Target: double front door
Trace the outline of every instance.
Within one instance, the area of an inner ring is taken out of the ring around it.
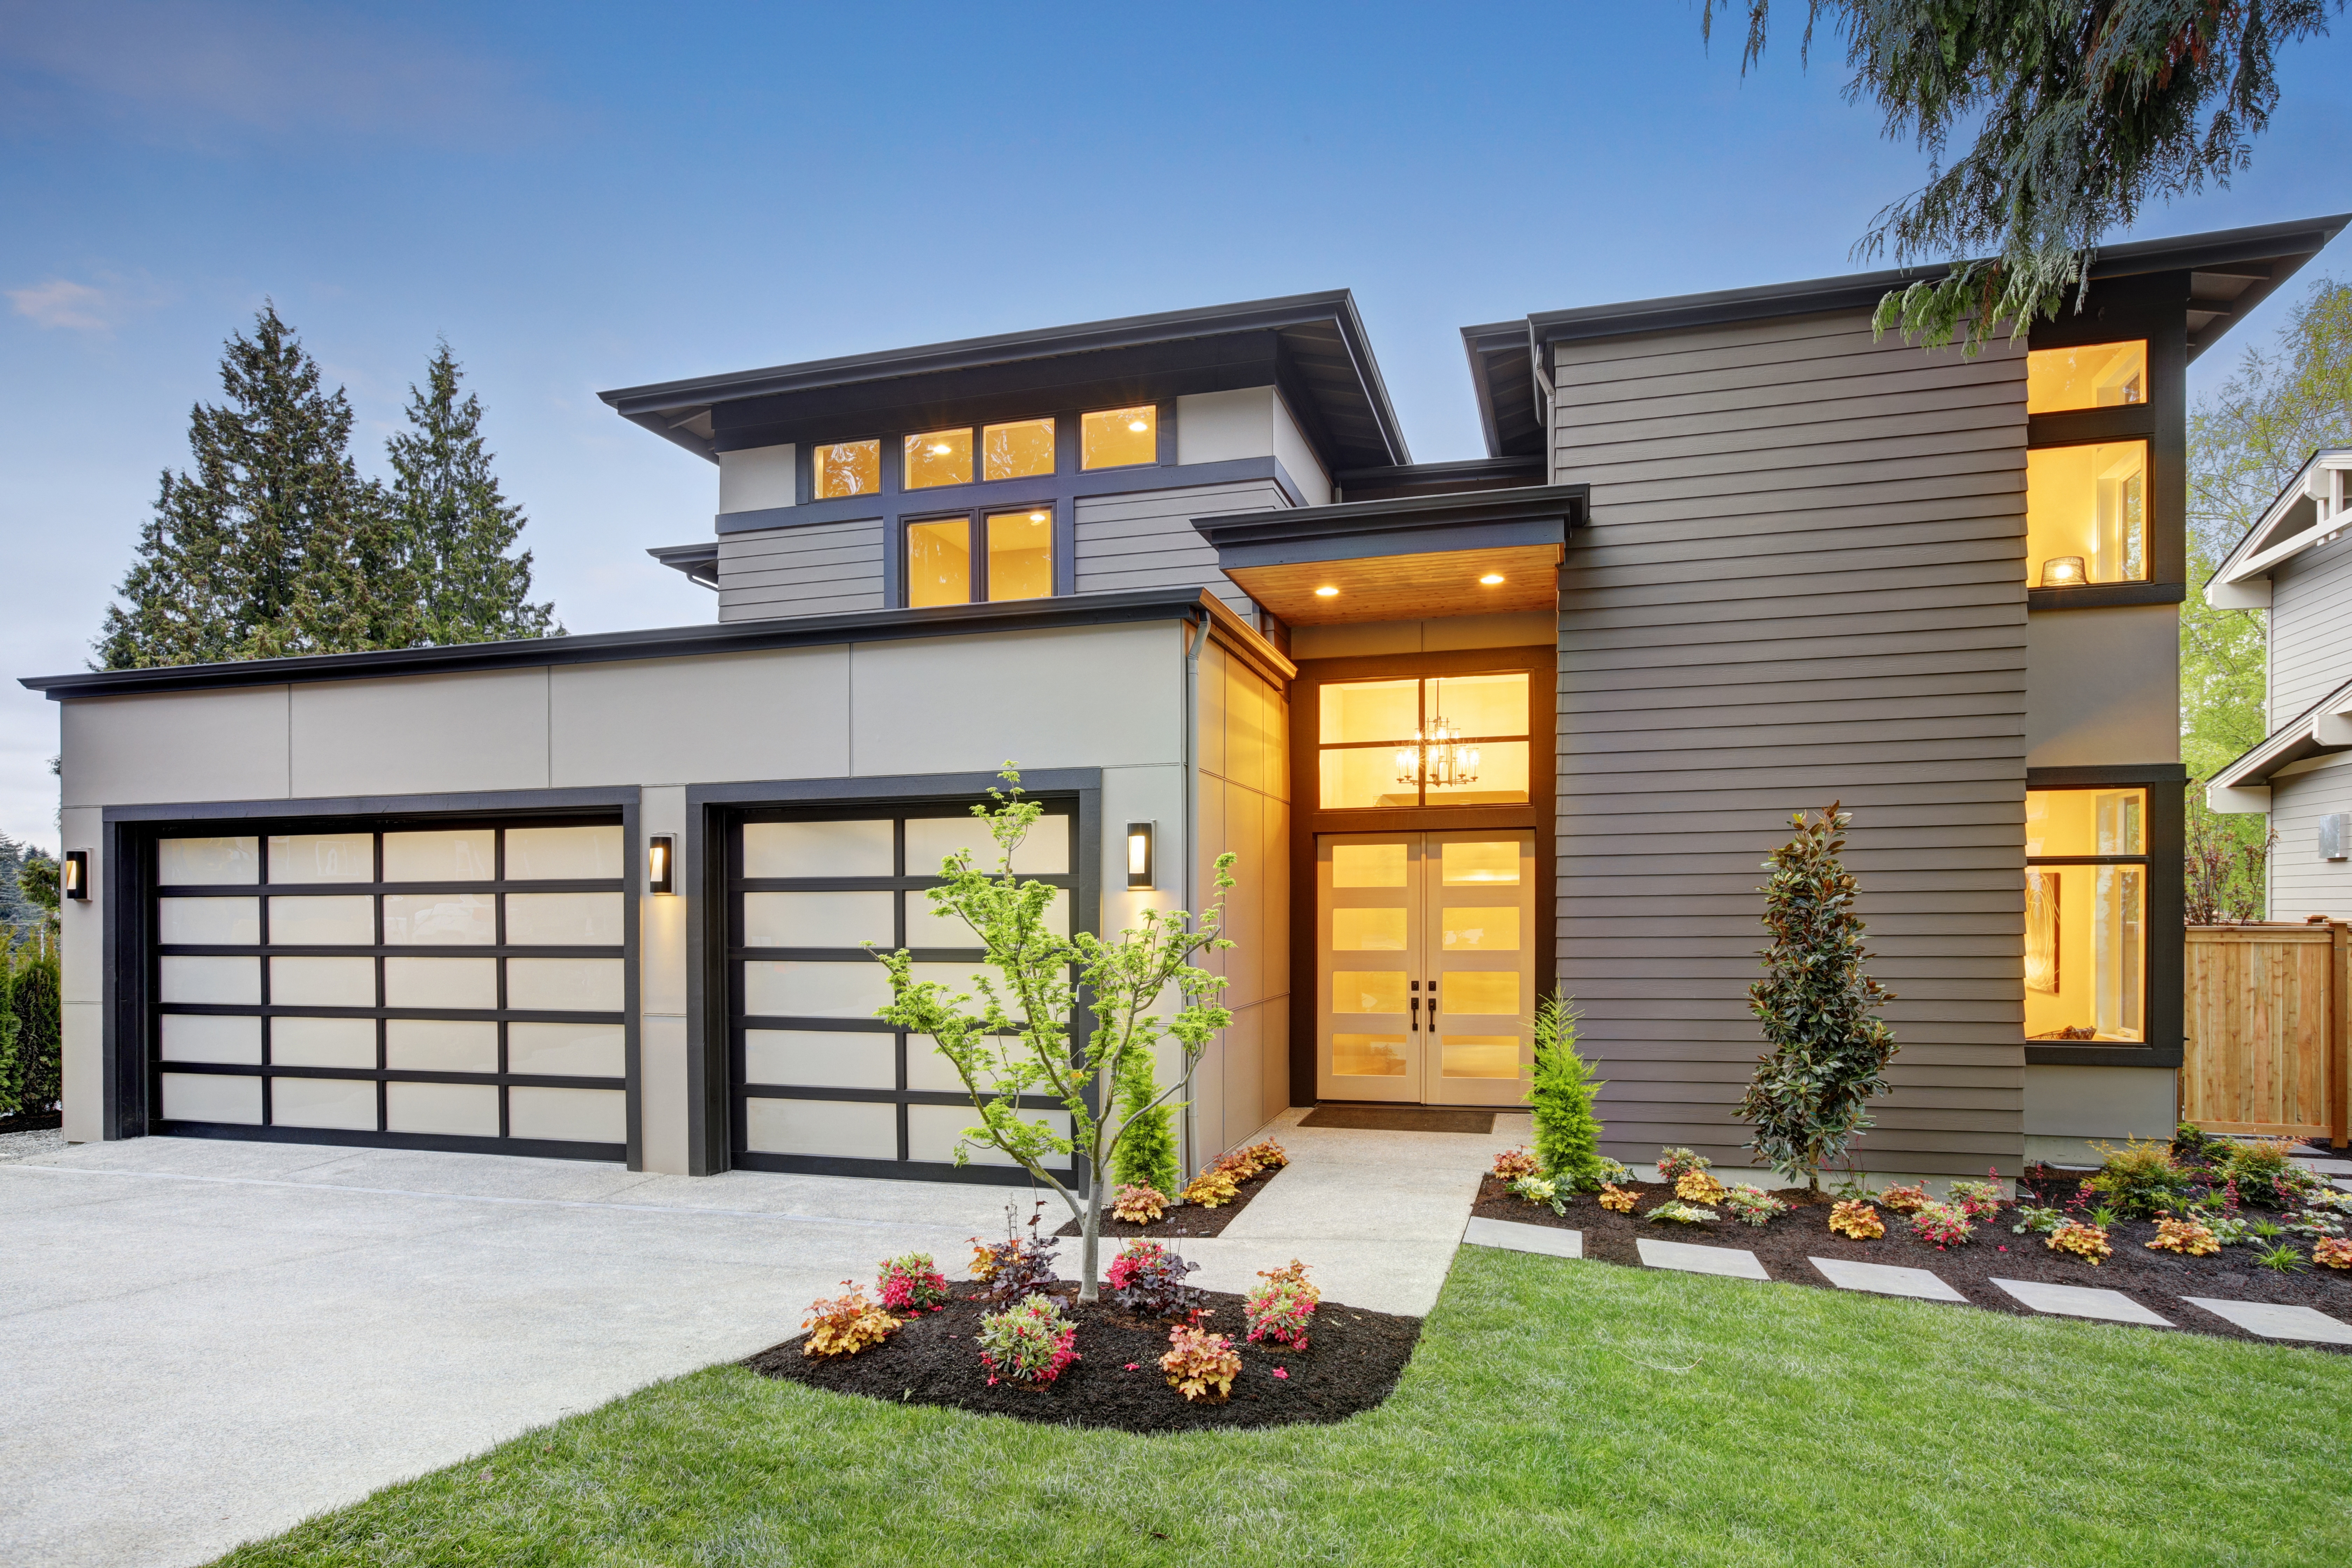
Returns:
[[[1325,836],[1318,839],[1318,1098],[1468,1105],[1508,1105],[1519,1100],[1528,1056],[1527,1017],[1534,1000],[1534,834],[1506,830]]]

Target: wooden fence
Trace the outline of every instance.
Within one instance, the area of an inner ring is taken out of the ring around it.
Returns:
[[[2182,1119],[2211,1132],[2326,1138],[2341,1146],[2347,1135],[2347,970],[2352,925],[2332,923],[2190,926],[2187,932],[2184,1060],[2179,1079]]]

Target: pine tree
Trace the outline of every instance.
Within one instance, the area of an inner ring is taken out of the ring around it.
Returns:
[[[479,428],[481,410],[477,395],[457,396],[462,370],[444,340],[429,364],[426,389],[411,388],[407,431],[391,437],[386,451],[393,470],[392,506],[415,598],[409,642],[444,645],[562,634],[551,604],[530,604],[532,556],[506,554],[526,524],[521,507],[504,500]]]
[[[1750,987],[1751,1008],[1774,1050],[1761,1058],[1738,1114],[1756,1124],[1749,1146],[1785,1176],[1804,1175],[1818,1192],[1820,1169],[1843,1156],[1854,1135],[1874,1125],[1864,1110],[1869,1098],[1888,1091],[1884,1071],[1897,1045],[1885,1022],[1871,1016],[1895,994],[1862,972],[1864,923],[1853,911],[1858,885],[1839,861],[1852,818],[1835,802],[1813,822],[1796,813],[1794,836],[1769,861],[1765,921],[1774,939],[1761,955],[1767,976]]]
[[[220,369],[226,403],[191,410],[190,437],[194,474],[164,472],[152,516],[142,531],[136,561],[118,589],[122,603],[110,607],[99,650],[105,668],[117,669],[387,647],[404,599],[380,489],[359,477],[347,453],[352,414],[343,391],[323,392],[320,369],[270,304],[257,313],[253,337],[232,336]]]
[[[1598,1190],[1602,1181],[1599,1145],[1601,1125],[1592,1110],[1601,1081],[1591,1079],[1590,1066],[1577,1051],[1576,1013],[1567,994],[1557,990],[1538,1000],[1533,1025],[1533,1064],[1527,1100],[1532,1107],[1535,1153],[1546,1174],[1584,1191]]]
[[[1113,1175],[1116,1183],[1147,1184],[1171,1199],[1183,1186],[1173,1129],[1175,1104],[1152,1105],[1159,1093],[1153,1059],[1148,1050],[1132,1051],[1118,1076],[1118,1108],[1130,1120],[1112,1155]]]

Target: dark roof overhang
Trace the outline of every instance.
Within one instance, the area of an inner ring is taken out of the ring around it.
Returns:
[[[686,575],[690,581],[715,590],[719,586],[718,574],[719,548],[716,541],[693,544],[648,548],[646,552],[665,566]]]
[[[2352,213],[2329,216],[2103,247],[2096,251],[2091,272],[2093,282],[2176,271],[2189,274],[2189,352],[2192,360],[2327,245],[2352,219]],[[1937,265],[1544,312],[1527,318],[1534,342],[1549,343],[1874,306],[1889,290],[1942,276],[1947,268]]]
[[[930,417],[987,417],[996,406],[1011,413],[1045,405],[1133,402],[1262,384],[1276,384],[1329,469],[1406,464],[1411,458],[1350,292],[1338,290],[1080,324],[620,389],[600,395],[622,416],[709,459],[721,451],[800,440],[840,439],[898,426],[919,428]]]
[[[864,611],[682,627],[115,671],[92,671],[20,679],[20,685],[58,700],[678,658],[815,646],[1168,620],[1214,621],[1224,633],[1247,639],[1255,654],[1280,670],[1287,668],[1280,657],[1214,595],[1200,588],[1165,587],[998,603]]]
[[[1537,389],[1534,340],[1528,320],[1465,328],[1462,333],[1486,447],[1491,457],[1529,457],[1540,462],[1544,453],[1543,419]]]

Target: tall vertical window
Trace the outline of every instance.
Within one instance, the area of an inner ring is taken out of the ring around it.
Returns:
[[[2026,1036],[2030,1040],[2139,1043],[2146,1039],[2149,868],[2145,788],[2029,791],[2026,799],[2025,967]]]
[[[2147,399],[2147,356],[2145,340],[2029,352],[2028,357],[2028,410],[2030,414],[2064,412],[2145,403]]]
[[[1391,809],[1434,805],[1524,804],[1529,800],[1529,682],[1526,671],[1339,682],[1320,689],[1318,798],[1324,809]]]
[[[2143,440],[2036,448],[2028,452],[2027,476],[2029,584],[2037,587],[2067,587],[2085,584],[2147,581],[2149,576],[2147,485],[2148,445]]]
[[[1054,512],[1050,504],[909,522],[905,527],[906,600],[910,607],[1051,596],[1054,592]]]

